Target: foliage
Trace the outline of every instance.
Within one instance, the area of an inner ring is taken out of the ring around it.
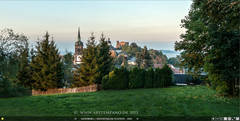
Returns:
[[[66,53],[63,57],[63,63],[64,77],[64,86],[68,87],[72,85],[71,84],[73,80],[73,75],[72,71],[73,65],[73,59],[74,59],[72,54],[71,52],[67,52],[66,50]]]
[[[142,88],[144,87],[145,75],[145,70],[143,69],[138,68],[134,68],[130,71],[129,78],[129,88],[133,88],[131,89],[136,88]]]
[[[172,85],[173,77],[173,73],[171,69],[166,65],[161,69],[157,68],[157,69],[150,68],[147,70],[135,67],[128,71],[126,68],[122,67],[119,69],[114,69],[114,71],[110,72],[109,75],[104,76],[102,80],[103,83],[102,84],[103,89],[124,89],[131,88],[129,89],[144,88],[157,88],[168,87]]]
[[[122,47],[122,51],[128,53],[128,55],[132,57],[132,56],[136,56],[136,53],[141,52],[142,48],[137,45],[137,44],[133,42],[133,43],[130,44],[130,46],[126,45]]]
[[[150,48],[149,53],[152,59],[154,65],[155,64],[166,64],[167,62],[167,56],[162,53],[162,51],[151,49]]]
[[[18,71],[19,61],[20,60],[19,58],[21,54],[28,46],[28,39],[24,34],[20,34],[16,33],[11,29],[7,29],[7,28],[0,31],[0,73],[8,79],[12,80],[10,81],[16,80],[16,75]]]
[[[128,74],[129,76],[129,73],[125,68],[121,67],[120,69],[116,68],[111,72],[110,71],[109,75],[104,76],[103,79],[102,87],[104,90],[109,89],[117,89],[115,90],[124,89],[128,89],[129,78]]]
[[[123,56],[125,55],[120,55],[115,58],[114,59],[114,64],[115,66],[120,65],[123,63],[125,57]]]
[[[149,68],[149,69],[145,71],[145,79],[144,88],[153,88],[154,76],[154,72],[153,68]]]
[[[100,42],[97,47],[97,63],[98,68],[97,73],[98,71],[99,75],[95,81],[94,82],[98,84],[101,84],[102,78],[110,72],[112,68],[113,62],[113,58],[111,57],[111,53],[109,52],[110,48],[108,41],[106,39],[103,34],[102,34],[100,38]]]
[[[0,74],[0,97],[15,97],[22,96],[31,95],[31,92],[27,89],[21,86],[22,85],[17,85],[12,82],[11,81]]]
[[[189,68],[190,71],[193,71],[199,74],[204,70],[208,73],[208,77],[211,82],[211,86],[217,90],[222,95],[230,95],[237,96],[239,93],[239,88],[236,86],[239,85],[239,67],[240,59],[239,55],[240,35],[240,25],[239,20],[240,16],[239,12],[240,8],[240,2],[236,0],[229,1],[221,0],[210,0],[206,1],[194,0],[193,4],[188,16],[182,21],[182,27],[187,29],[186,33],[181,35],[182,41],[176,42],[175,49],[178,50],[184,50],[181,54],[184,65]]]
[[[35,89],[44,90],[44,91],[51,88],[58,88],[63,87],[63,75],[62,64],[60,56],[55,44],[53,40],[51,41],[49,41],[49,35],[47,31],[45,36],[43,40],[37,43],[35,55],[33,56],[32,61],[30,64],[32,71],[32,88]]]
[[[98,78],[100,76],[100,72],[98,72],[99,68],[98,62],[97,59],[98,59],[97,50],[98,49],[95,42],[95,38],[93,33],[92,32],[91,36],[88,41],[86,45],[87,45],[87,48],[83,50],[83,53],[82,62],[79,68],[74,72],[74,81],[72,86],[76,87],[89,85],[94,83]]]
[[[165,64],[162,69],[163,76],[162,74],[163,78],[164,84],[164,88],[165,87],[171,86],[172,84],[173,77],[173,73],[171,69],[168,65]]]
[[[168,87],[172,85],[173,77],[173,73],[171,69],[166,65],[164,65],[162,69],[157,68],[156,70],[155,68],[154,75],[153,87],[157,88],[161,87],[159,88],[164,87]]]
[[[127,57],[123,56],[122,60],[121,67],[128,68],[128,62]]]
[[[164,81],[163,77],[164,73],[163,73],[162,69],[158,68],[156,68],[154,72],[154,76],[153,87],[156,88],[160,88],[164,87]]]
[[[175,57],[172,57],[168,59],[167,62],[169,64],[173,65],[175,67],[179,67],[180,65],[179,59]]]
[[[27,88],[32,88],[31,79],[31,71],[29,59],[28,56],[29,58],[28,51],[28,47],[26,47],[26,49],[21,53],[20,58],[19,69],[17,73],[17,77],[16,75],[17,78],[16,83],[23,86]]]
[[[138,66],[139,67],[145,69],[146,69],[153,66],[153,64],[152,59],[146,46],[144,46],[144,47],[141,52],[142,53],[137,53],[137,57],[136,55],[137,61],[136,59]]]

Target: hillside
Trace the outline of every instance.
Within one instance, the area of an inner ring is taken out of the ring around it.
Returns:
[[[35,96],[14,98],[0,99],[0,115],[3,116],[75,116],[76,111],[78,114],[78,116],[83,116],[78,113],[85,110],[89,112],[94,111],[132,111],[136,112],[131,116],[206,116],[210,117],[215,116],[239,116],[239,99],[237,98],[232,99],[219,97],[215,96],[215,91],[211,90],[204,86],[186,86],[184,87],[156,88],[154,89],[136,89],[132,90],[110,91],[101,91],[89,93],[67,94],[57,95],[39,96]]]

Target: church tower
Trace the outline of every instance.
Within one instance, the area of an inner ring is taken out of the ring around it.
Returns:
[[[83,53],[83,42],[81,40],[80,32],[80,28],[78,28],[78,37],[76,42],[75,43],[75,47],[74,60],[74,64],[81,64],[81,60]]]

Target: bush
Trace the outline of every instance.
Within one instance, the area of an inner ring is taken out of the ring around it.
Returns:
[[[154,70],[151,68],[146,71],[145,72],[145,79],[144,88],[152,88],[153,87],[154,75]]]
[[[17,85],[13,83],[9,80],[0,75],[0,97],[13,97],[24,96],[31,95],[31,90],[29,90],[23,87],[24,86]]]
[[[103,77],[102,82],[102,87],[104,90],[111,89],[126,89],[131,88],[129,89],[142,88],[152,88],[152,87],[156,88],[167,87],[171,85],[172,85],[173,75],[173,73],[169,67],[165,65],[162,69],[157,68],[157,69],[154,70],[151,68],[146,71],[144,69],[136,68],[136,67],[131,70],[130,72],[125,68],[115,69],[107,75]]]
[[[165,66],[161,69],[157,68],[158,69],[155,69],[154,73],[154,77],[153,86],[154,88],[158,88],[167,87],[173,85],[173,73],[171,69],[166,65],[163,65]]]
[[[163,74],[162,77],[163,75],[164,87],[166,87],[170,86],[174,83],[172,83],[173,79],[173,73],[171,69],[166,65],[164,65],[164,67],[162,69],[163,72],[161,73]]]
[[[144,87],[144,83],[145,77],[144,79],[145,75],[145,70],[143,69],[138,68],[134,68],[130,71],[129,78],[129,88],[133,89],[134,88],[142,88]]]
[[[164,86],[163,82],[164,84],[163,79],[163,71],[161,69],[157,68],[156,70],[155,68],[154,75],[153,87],[155,88],[164,87],[163,84]]]
[[[111,89],[110,88],[109,86],[110,86],[109,82],[109,78],[110,73],[115,73],[113,71],[109,73],[109,75],[105,75],[102,79],[102,83],[101,88],[105,90],[107,89]]]
[[[106,90],[109,89],[128,89],[128,73],[129,73],[126,69],[122,67],[123,68],[117,69],[117,68],[113,70],[113,71],[109,73],[109,75],[104,76],[102,82],[102,88]]]

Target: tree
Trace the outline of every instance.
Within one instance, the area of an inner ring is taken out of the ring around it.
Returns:
[[[168,62],[168,64],[170,64],[176,67],[179,67],[180,66],[178,58],[174,57],[172,57],[167,60]]]
[[[131,43],[130,45],[131,46],[125,45],[122,47],[122,51],[125,52],[130,56],[136,56],[136,53],[141,52],[141,50],[142,48],[138,46],[135,42]]]
[[[235,96],[239,94],[239,88],[236,86],[239,85],[239,67],[240,59],[239,55],[240,35],[240,25],[239,20],[240,16],[239,12],[240,8],[239,6],[240,2],[236,0],[229,1],[219,0],[208,0],[206,1],[194,0],[190,11],[188,16],[182,21],[183,25],[181,26],[187,29],[186,33],[181,35],[182,41],[176,42],[175,47],[176,50],[183,50],[181,54],[182,60],[181,60],[188,69],[199,74],[203,69],[208,73],[208,77],[211,83],[211,86],[217,90],[221,95],[231,95]]]
[[[136,54],[136,64],[138,68],[140,68],[142,60],[141,55],[141,53],[139,52],[137,53]]]
[[[102,78],[110,72],[112,68],[113,64],[113,57],[112,59],[110,51],[110,47],[108,43],[108,42],[104,36],[103,33],[101,35],[99,44],[97,46],[97,60],[98,70],[97,70],[99,74],[99,75],[95,81],[95,83],[100,84],[101,84]]]
[[[93,33],[92,32],[91,36],[86,45],[87,45],[87,47],[83,52],[82,63],[78,69],[74,72],[74,81],[73,86],[76,87],[89,85],[94,83],[100,75],[99,71],[98,73],[99,65],[97,63],[97,56],[98,58],[97,51],[97,47],[95,43],[95,38]]]
[[[45,91],[48,89],[54,88],[58,88],[63,87],[63,71],[61,59],[57,48],[53,40],[50,41],[48,32],[46,32],[46,35],[45,35],[43,40],[39,42],[37,42],[35,55],[32,59],[31,63],[30,64],[32,71],[32,81],[33,79],[32,85],[33,89],[37,89]]]
[[[122,57],[123,57],[122,61],[121,66],[125,68],[128,68],[128,62],[127,57],[123,55]]]
[[[199,76],[200,74],[203,70],[202,70],[204,62],[203,60],[206,55],[207,48],[206,43],[208,41],[207,28],[201,18],[200,15],[201,14],[199,9],[198,6],[192,5],[192,7],[190,11],[189,12],[188,16],[187,16],[181,21],[182,23],[181,27],[187,28],[185,34],[180,35],[180,37],[182,40],[183,41],[175,42],[175,50],[183,50],[181,53],[181,59],[180,61],[182,65],[186,68],[188,68],[189,73],[191,73],[195,76]]]
[[[106,90],[109,89],[113,89],[117,90],[122,89],[128,89],[129,79],[129,72],[126,68],[122,67],[120,69],[116,68],[107,75],[105,75],[103,79],[102,88]]]
[[[66,51],[66,53],[63,57],[63,63],[64,77],[64,86],[68,86],[66,87],[70,86],[73,80],[73,75],[72,71],[73,65],[73,56],[71,52]]]
[[[141,53],[141,61],[142,59],[141,66],[139,67],[146,69],[153,66],[153,64],[149,53],[146,46],[145,45]]]
[[[21,85],[27,88],[31,88],[32,87],[31,80],[31,69],[29,64],[30,64],[29,60],[28,56],[29,58],[28,51],[29,53],[28,48],[27,46],[26,49],[21,53],[20,58],[19,69],[17,73],[17,79],[16,83]]]
[[[163,76],[162,74],[163,78],[164,84],[164,88],[165,87],[171,86],[172,85],[173,77],[173,73],[171,69],[168,65],[165,64],[162,69]]]
[[[129,74],[129,88],[133,88],[131,89],[136,88],[142,88],[144,87],[145,75],[145,71],[146,70],[142,69],[136,67],[132,69]]]
[[[154,72],[153,68],[151,68],[145,71],[145,79],[144,88],[152,88],[153,87],[154,77]]]
[[[11,29],[10,29],[7,28],[0,31],[0,74],[1,72],[3,76],[11,81],[16,80],[16,73],[18,72],[19,58],[21,54],[26,48],[28,43],[28,39],[24,34],[20,34],[16,33]]]

